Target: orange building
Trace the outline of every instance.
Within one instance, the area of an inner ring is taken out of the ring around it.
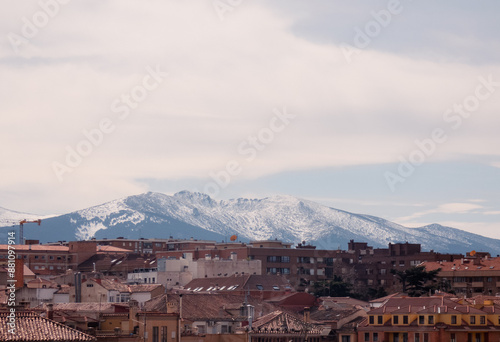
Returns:
[[[440,342],[444,341],[455,342],[487,342],[500,340],[500,305],[496,305],[491,301],[486,301],[482,304],[470,305],[461,303],[441,296],[433,297],[411,297],[391,298],[382,306],[368,312],[368,318],[358,326],[358,341],[371,342]]]

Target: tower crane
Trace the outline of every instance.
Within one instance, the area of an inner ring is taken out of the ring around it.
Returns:
[[[19,242],[20,244],[24,244],[24,240],[23,229],[24,224],[29,223],[37,223],[40,227],[41,223],[41,219],[36,220],[28,221],[25,219],[24,219],[19,222],[20,226],[20,233]]]

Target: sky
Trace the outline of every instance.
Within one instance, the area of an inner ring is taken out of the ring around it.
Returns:
[[[498,1],[388,1],[206,0],[202,1],[58,0],[20,1],[6,0],[0,15],[0,207],[41,215],[62,214],[120,198],[150,191],[172,194],[182,190],[200,191],[220,200],[239,197],[256,198],[285,194],[315,201],[338,209],[377,216],[411,227],[437,223],[500,239],[500,29]]]

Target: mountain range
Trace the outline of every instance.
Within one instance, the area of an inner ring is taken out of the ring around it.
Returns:
[[[193,238],[206,240],[227,241],[233,235],[237,235],[239,241],[275,239],[296,243],[304,241],[317,246],[318,249],[346,249],[349,240],[365,242],[372,246],[386,248],[389,243],[407,242],[421,244],[423,250],[432,250],[444,253],[464,253],[472,250],[489,252],[493,255],[500,254],[500,240],[486,237],[450,227],[434,224],[416,228],[409,228],[378,217],[353,213],[328,207],[315,202],[294,197],[281,195],[258,199],[241,198],[228,200],[215,200],[205,194],[182,191],[171,196],[166,194],[150,192],[121,199],[62,215],[45,218],[40,226],[34,225],[24,225],[24,235],[26,239],[36,239],[42,242],[123,237],[128,238]],[[7,232],[17,228],[20,219],[37,219],[37,215],[20,213],[0,208],[0,237],[4,244],[7,239]]]

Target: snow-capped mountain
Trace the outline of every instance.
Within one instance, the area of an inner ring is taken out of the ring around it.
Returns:
[[[64,215],[45,219],[41,227],[25,227],[25,237],[44,241],[67,240],[97,238],[114,238],[121,236],[128,238],[146,237],[151,238],[191,238],[217,240],[228,240],[231,235],[238,235],[238,239],[243,241],[265,239],[278,239],[295,243],[303,241],[314,244],[320,249],[345,249],[349,240],[364,241],[375,247],[386,247],[389,242],[400,242],[421,243],[424,250],[464,253],[473,249],[500,255],[500,240],[493,239],[436,224],[418,228],[408,228],[377,217],[352,213],[324,206],[314,202],[289,196],[276,196],[260,199],[247,199],[215,200],[204,194],[182,191],[172,196],[151,192],[114,201]]]

